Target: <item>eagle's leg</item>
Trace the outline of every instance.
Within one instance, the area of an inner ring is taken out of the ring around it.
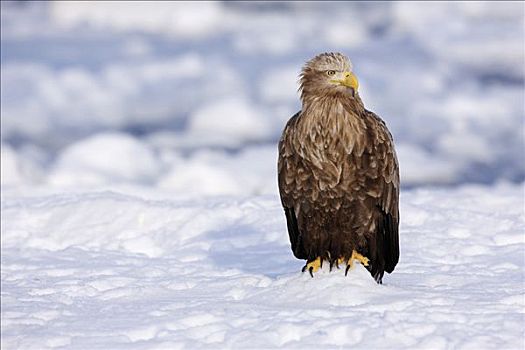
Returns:
[[[322,259],[321,257],[317,257],[316,259],[312,261],[308,261],[306,265],[302,268],[302,272],[304,272],[307,270],[308,270],[311,276],[312,277],[313,277],[313,273],[318,271],[322,266]]]
[[[359,253],[354,250],[353,249],[352,255],[349,260],[348,258],[347,265],[345,272],[345,276],[346,276],[348,272],[353,266],[353,262],[354,260],[358,260],[362,265],[367,266],[369,265],[369,259],[365,257]]]

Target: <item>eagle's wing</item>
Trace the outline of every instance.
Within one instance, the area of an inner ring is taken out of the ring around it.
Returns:
[[[302,240],[298,225],[294,207],[294,201],[290,192],[286,190],[287,185],[291,184],[295,179],[294,169],[291,165],[294,161],[293,157],[297,157],[295,153],[291,148],[291,143],[288,142],[301,112],[300,110],[289,120],[284,130],[279,143],[278,174],[278,182],[281,201],[284,209],[287,222],[287,227],[292,248],[295,257],[299,259],[306,259],[307,257],[301,240]]]
[[[399,233],[398,229],[399,225],[398,198],[399,189],[392,182],[385,185],[385,193],[383,198],[392,198],[391,203],[387,204],[384,200],[379,206],[382,216],[382,222],[380,223],[378,233],[383,235],[383,251],[385,263],[384,268],[386,272],[391,273],[397,264],[399,259]]]
[[[377,200],[377,207],[380,212],[379,224],[376,233],[376,247],[369,247],[382,256],[378,257],[384,261],[384,270],[391,274],[399,260],[399,188],[400,184],[399,173],[399,168],[392,137],[383,120],[372,112],[366,111],[368,115],[377,121],[377,131],[378,141],[375,152],[377,156],[381,158],[382,167],[378,174],[377,185],[381,186]],[[372,274],[379,282],[383,274],[380,264],[372,267]]]

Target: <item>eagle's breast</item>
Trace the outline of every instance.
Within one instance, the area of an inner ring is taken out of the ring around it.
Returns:
[[[336,100],[336,103],[324,103],[314,104],[309,108],[305,109],[297,121],[296,130],[292,137],[292,145],[300,158],[296,165],[297,173],[303,175],[302,179],[310,175],[310,186],[299,184],[299,190],[306,190],[315,201],[319,195],[318,191],[312,191],[312,187],[318,188],[322,192],[328,191],[331,197],[337,197],[346,192],[350,188],[355,177],[355,168],[358,164],[350,164],[351,155],[361,156],[366,148],[366,125],[364,120],[357,115],[347,111],[342,103]],[[305,191],[300,191],[303,196]]]

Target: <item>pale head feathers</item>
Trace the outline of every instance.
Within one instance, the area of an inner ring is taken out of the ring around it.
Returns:
[[[352,63],[348,57],[340,53],[335,53],[323,53],[316,56],[307,62],[303,68],[303,73],[307,70],[314,70],[319,72],[323,72],[328,70],[343,71],[352,71]]]
[[[317,101],[324,98],[355,99],[354,103],[361,103],[357,91],[353,91],[347,87],[340,84],[335,84],[334,81],[338,81],[344,80],[345,73],[352,72],[353,67],[349,58],[343,54],[331,52],[332,53],[323,53],[318,55],[306,62],[302,69],[301,73],[299,77],[301,99],[304,107],[313,101]]]

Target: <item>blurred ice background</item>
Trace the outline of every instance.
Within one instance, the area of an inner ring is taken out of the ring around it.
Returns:
[[[382,3],[370,2],[65,2],[1,2],[1,180],[3,186],[47,186],[61,188],[123,184],[161,189],[184,195],[207,195],[224,194],[248,195],[276,193],[276,144],[287,119],[300,108],[296,79],[304,61],[324,51],[342,51],[352,59],[366,107],[382,116],[395,136],[404,187],[474,183],[522,182],[525,178],[524,135],[524,37],[524,4],[520,2]]]

